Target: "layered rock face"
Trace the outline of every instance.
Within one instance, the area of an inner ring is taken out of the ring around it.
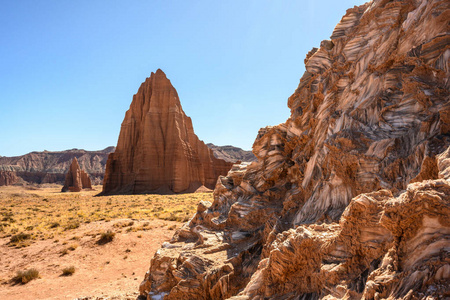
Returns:
[[[348,10],[328,40],[322,42],[319,49],[313,49],[305,59],[306,70],[297,89],[287,102],[292,114],[285,124],[261,129],[253,146],[258,162],[235,165],[226,177],[220,177],[215,188],[213,203],[200,202],[195,216],[176,233],[171,242],[163,245],[152,259],[150,269],[140,287],[140,293],[148,299],[274,299],[381,299],[385,298],[432,299],[449,296],[450,264],[450,182],[450,100],[449,29],[450,5],[448,1],[397,1],[376,0]]]
[[[240,148],[229,145],[223,146],[217,146],[211,143],[208,143],[207,146],[212,150],[215,157],[226,161],[235,163],[239,161],[244,162],[251,162],[256,161],[256,157],[255,156],[251,151],[247,151]]]
[[[92,189],[91,182],[88,174],[82,170],[81,170],[77,160],[77,158],[73,158],[72,163],[66,175],[65,183],[61,191],[64,192],[70,191],[71,192],[78,192],[84,189]]]
[[[115,147],[109,147],[102,150],[94,151],[88,151],[81,149],[74,149],[62,151],[53,151],[33,152],[21,156],[11,157],[0,157],[0,173],[7,172],[18,178],[18,182],[36,184],[55,183],[64,184],[66,172],[72,162],[73,157],[76,157],[82,169],[89,173],[92,179],[92,183],[97,185],[102,183],[108,154],[114,151]],[[8,182],[0,181],[0,186],[4,185],[8,185]]]
[[[19,182],[20,179],[17,177],[15,172],[11,171],[0,171],[0,186],[11,185],[15,184],[15,183]]]
[[[109,156],[106,168],[103,190],[102,194],[129,193],[171,193],[192,192],[203,186],[213,189],[219,175],[225,175],[231,167],[231,163],[215,158],[212,152],[194,133],[191,119],[185,115],[180,103],[177,92],[161,69],[156,71],[140,87],[131,104],[122,124],[116,151]]]

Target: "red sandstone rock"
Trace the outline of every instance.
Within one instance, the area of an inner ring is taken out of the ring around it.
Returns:
[[[213,189],[219,175],[225,175],[231,167],[231,163],[215,158],[212,152],[194,133],[191,119],[185,115],[175,89],[162,71],[158,69],[140,87],[135,95],[122,123],[116,151],[109,156],[106,168],[102,194],[127,193],[142,193],[146,192],[167,193],[193,192],[203,185],[207,188]]]
[[[80,167],[78,163],[77,158],[73,158],[72,163],[66,175],[65,183],[62,189],[62,192],[68,192],[66,191],[74,192],[78,192],[84,189],[88,189],[92,188],[90,179],[87,173],[80,169]]]
[[[0,186],[3,186],[12,185],[18,182],[19,181],[19,177],[17,177],[16,172],[12,171],[4,171],[0,170]]]
[[[450,239],[450,193],[449,174],[450,164],[449,29],[450,3],[444,0],[400,1],[375,0],[349,10],[336,27],[329,41],[322,42],[319,48],[308,53],[305,63],[306,70],[297,89],[287,102],[292,114],[285,124],[261,129],[252,148],[258,162],[234,166],[226,177],[220,176],[215,189],[213,203],[201,202],[194,217],[176,232],[172,240],[156,252],[139,292],[148,299],[216,299],[442,299],[450,295]]]

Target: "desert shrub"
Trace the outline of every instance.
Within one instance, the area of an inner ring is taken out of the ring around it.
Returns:
[[[12,278],[13,282],[18,283],[16,284],[22,283],[20,284],[25,284],[31,281],[31,280],[39,278],[39,272],[37,269],[33,268],[23,271],[18,271],[14,277]]]
[[[10,241],[10,243],[18,243],[27,240],[31,238],[31,234],[24,233],[21,233],[11,236]]]
[[[101,234],[100,239],[96,243],[102,245],[110,242],[114,239],[115,233],[110,230],[107,231],[102,233]]]
[[[68,250],[73,251],[78,247],[78,244],[74,243],[75,244],[71,244],[68,248]]]
[[[64,227],[65,230],[75,229],[79,227],[80,226],[80,222],[76,220],[72,220],[68,222],[67,223]]]
[[[75,268],[74,266],[70,266],[68,267],[67,267],[63,269],[62,270],[62,275],[65,276],[70,276],[74,274],[75,272]]]
[[[61,225],[57,222],[53,222],[50,224],[50,228],[55,228],[60,226]]]

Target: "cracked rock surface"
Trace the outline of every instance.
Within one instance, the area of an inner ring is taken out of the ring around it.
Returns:
[[[228,176],[221,176],[216,183],[213,203],[201,202],[194,217],[174,234],[172,241],[158,250],[140,287],[140,294],[148,299],[380,299],[388,298],[421,299],[438,299],[450,296],[450,219],[450,168],[449,33],[450,2],[441,0],[403,1],[375,0],[348,10],[329,38],[309,52],[305,60],[306,70],[295,93],[287,101],[292,114],[285,123],[261,129],[252,148],[257,162],[234,165]]]

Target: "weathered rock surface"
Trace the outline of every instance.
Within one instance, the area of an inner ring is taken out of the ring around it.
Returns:
[[[37,184],[53,183],[64,184],[66,173],[71,164],[74,157],[76,157],[82,169],[87,172],[95,185],[102,184],[108,154],[114,151],[115,147],[109,147],[105,149],[97,151],[88,151],[81,149],[74,149],[62,151],[54,151],[32,152],[21,156],[11,157],[0,157],[0,172],[9,172],[14,173],[19,180],[18,182]],[[0,180],[0,186],[5,185]]]
[[[4,171],[0,170],[0,186],[11,185],[12,185],[20,181],[20,178],[17,177],[15,172],[13,171]]]
[[[261,129],[253,146],[258,162],[235,165],[226,177],[220,177],[215,188],[213,203],[201,202],[194,217],[175,233],[171,243],[164,244],[152,259],[149,271],[140,287],[140,294],[150,299],[257,299],[380,299],[388,298],[421,299],[442,299],[450,295],[450,224],[448,218],[450,211],[450,96],[449,30],[450,6],[449,1],[397,1],[376,0],[349,10],[336,27],[331,37],[309,53],[305,61],[306,70],[295,93],[288,99],[291,115],[285,124]]]
[[[71,192],[78,192],[84,189],[92,189],[91,182],[89,176],[86,172],[81,169],[78,163],[77,158],[73,158],[72,163],[66,175],[65,182],[63,187],[61,191],[64,192],[70,191]]]
[[[219,175],[225,175],[231,167],[231,163],[215,158],[212,152],[194,133],[191,119],[185,115],[180,103],[177,92],[167,77],[161,70],[157,70],[141,85],[137,93],[133,96],[133,100],[126,114],[122,124],[116,151],[109,156],[106,168],[103,190],[102,194],[129,193],[170,193],[193,192],[202,186],[213,189]]]
[[[247,151],[240,148],[229,145],[223,146],[217,146],[211,143],[208,143],[207,146],[212,150],[215,157],[219,159],[226,160],[224,161],[235,163],[239,161],[244,162],[251,162],[256,161],[256,157],[251,151]]]

